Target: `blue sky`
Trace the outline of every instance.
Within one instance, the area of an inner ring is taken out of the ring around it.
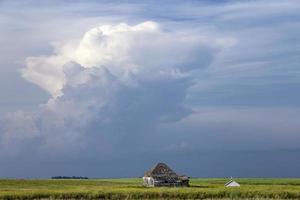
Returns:
[[[300,1],[257,1],[165,1],[159,4],[153,1],[0,1],[0,71],[0,159],[7,161],[0,164],[0,177],[47,177],[61,175],[73,175],[95,177],[125,177],[140,176],[155,163],[163,161],[180,172],[199,177],[299,177],[300,135],[300,95],[298,91],[300,87]]]

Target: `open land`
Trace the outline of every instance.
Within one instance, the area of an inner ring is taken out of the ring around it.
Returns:
[[[190,180],[190,187],[176,188],[163,187],[153,188],[148,188],[142,187],[142,178],[130,178],[126,179],[99,179],[77,180],[61,180],[41,179],[37,180],[29,179],[0,179],[0,199],[300,199],[300,179],[242,179],[234,179],[242,185],[238,188],[227,188],[223,186],[229,179],[218,179],[212,178],[208,179],[200,178],[194,178]]]

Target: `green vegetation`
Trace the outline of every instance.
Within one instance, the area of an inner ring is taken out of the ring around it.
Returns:
[[[141,179],[100,179],[78,180],[0,180],[0,199],[300,199],[300,179],[235,179],[241,184],[241,188],[225,188],[223,184],[227,182],[227,179],[191,179],[191,187],[185,188],[145,188],[141,186]]]

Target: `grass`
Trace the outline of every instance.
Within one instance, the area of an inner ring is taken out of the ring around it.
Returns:
[[[78,180],[14,180],[8,179],[4,180],[0,180],[0,199],[300,199],[300,179],[235,179],[241,184],[241,188],[225,188],[224,185],[228,179],[191,179],[190,183],[192,187],[184,188],[169,188],[165,187],[157,188],[145,188],[141,186],[141,179],[137,178],[129,179],[100,179]]]

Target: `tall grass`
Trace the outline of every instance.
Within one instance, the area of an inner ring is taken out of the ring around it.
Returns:
[[[228,180],[224,179],[191,179],[191,187],[185,188],[169,188],[165,187],[155,188],[142,188],[140,179],[96,179],[94,180],[0,180],[0,199],[86,199],[300,199],[300,179],[236,179],[241,184],[241,188],[225,188],[224,183]]]

